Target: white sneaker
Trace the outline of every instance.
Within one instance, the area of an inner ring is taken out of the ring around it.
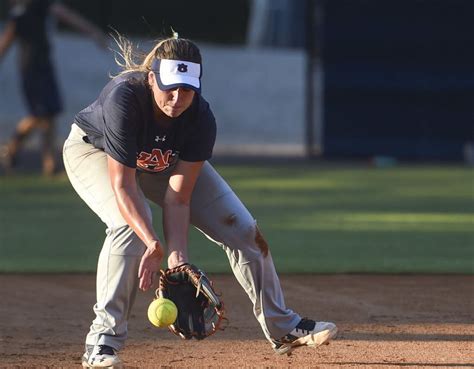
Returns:
[[[86,350],[81,359],[82,360],[82,364],[83,368],[90,368],[88,361],[94,347],[93,345],[86,345]]]
[[[121,369],[123,364],[112,347],[105,345],[99,345],[93,346],[87,345],[86,351],[82,357],[82,366],[85,368],[98,368]]]
[[[296,348],[302,346],[314,346],[316,347],[325,344],[329,344],[329,341],[335,337],[337,333],[337,328],[335,324],[330,322],[318,322],[305,318],[303,318],[293,330],[285,336],[275,342],[273,348],[276,353],[281,354],[289,354]]]

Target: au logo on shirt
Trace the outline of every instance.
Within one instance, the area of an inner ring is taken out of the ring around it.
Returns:
[[[163,153],[160,149],[153,149],[151,153],[148,153],[143,151],[138,155],[137,162],[137,166],[146,171],[153,172],[160,172],[166,169],[170,166],[170,158],[172,155],[172,150],[168,150]]]

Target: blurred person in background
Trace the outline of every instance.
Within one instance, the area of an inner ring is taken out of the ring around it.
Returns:
[[[337,333],[336,324],[304,318],[286,306],[270,250],[255,220],[234,192],[208,161],[212,156],[216,135],[216,122],[210,106],[201,93],[202,58],[199,48],[190,40],[178,38],[176,34],[157,43],[153,49],[139,59],[134,58],[134,48],[126,39],[119,38],[123,71],[106,85],[96,100],[76,115],[63,150],[64,165],[70,181],[77,193],[108,227],[97,265],[95,318],[86,337],[82,363],[84,367],[120,367],[121,362],[117,355],[127,339],[128,321],[137,290],[147,290],[152,286],[164,255],[165,244],[159,238],[152,225],[152,214],[147,199],[163,208],[163,232],[166,243],[168,269],[188,263],[188,228],[192,224],[226,251],[232,271],[253,304],[253,310],[265,336],[277,353],[286,354],[300,346],[318,346],[329,342]]]
[[[55,143],[55,118],[62,110],[62,102],[51,57],[51,48],[47,28],[47,18],[51,15],[60,21],[89,36],[102,48],[106,48],[107,42],[106,36],[100,29],[72,10],[64,5],[50,0],[10,0],[9,14],[3,32],[0,36],[0,60],[16,40],[18,44],[18,61],[22,90],[28,113],[17,125],[14,135],[1,154],[4,167],[8,173],[16,165],[18,153],[26,137],[35,129],[40,129],[43,135],[42,150],[42,166],[44,175],[53,175],[57,169]]]

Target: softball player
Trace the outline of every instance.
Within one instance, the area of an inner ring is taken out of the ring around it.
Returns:
[[[63,157],[66,171],[73,186],[79,195],[107,226],[106,237],[99,257],[97,271],[97,301],[93,308],[96,315],[85,340],[86,348],[82,361],[84,367],[119,367],[120,363],[117,353],[123,346],[127,336],[127,322],[137,290],[150,288],[164,256],[165,243],[159,239],[152,226],[152,215],[146,198],[162,207],[164,234],[167,251],[167,263],[170,268],[188,262],[187,240],[188,228],[191,223],[225,250],[236,278],[252,301],[255,315],[266,337],[278,353],[287,353],[297,346],[326,344],[336,333],[336,325],[303,318],[286,307],[280,285],[267,244],[259,230],[254,219],[229,186],[208,162],[211,157],[216,135],[216,123],[209,105],[201,94],[201,56],[198,47],[191,41],[174,36],[158,43],[140,63],[134,63],[132,44],[120,37],[118,42],[124,58],[124,71],[107,84],[96,101],[76,115],[70,134],[64,145]]]
[[[35,129],[41,129],[43,133],[43,148],[42,157],[44,174],[50,175],[54,173],[56,168],[55,149],[55,125],[54,119],[62,110],[62,102],[50,53],[50,43],[47,30],[47,18],[51,14],[63,22],[94,38],[101,47],[106,47],[105,35],[97,28],[81,16],[62,4],[55,3],[51,0],[10,0],[11,6],[8,19],[4,30],[0,38],[0,59],[10,47],[14,41],[18,40],[19,50],[18,60],[22,89],[28,111],[27,115],[18,124],[14,135],[6,147],[3,154],[3,164],[8,172],[15,166],[17,155],[26,137]]]

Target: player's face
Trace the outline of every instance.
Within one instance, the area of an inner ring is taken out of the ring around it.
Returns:
[[[192,103],[195,93],[193,90],[180,87],[175,89],[163,91],[159,87],[156,82],[154,73],[150,72],[148,76],[148,82],[151,87],[155,102],[158,108],[167,116],[173,118],[180,116],[185,110],[189,108]]]

